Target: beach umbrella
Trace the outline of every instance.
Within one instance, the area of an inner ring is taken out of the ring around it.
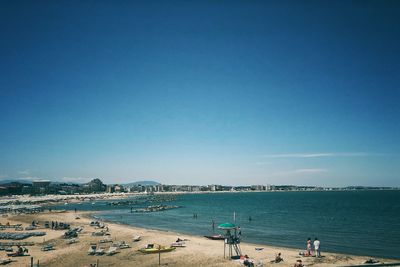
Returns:
[[[219,229],[226,230],[232,229],[236,228],[235,224],[229,223],[222,223],[224,224],[220,224],[218,227]]]

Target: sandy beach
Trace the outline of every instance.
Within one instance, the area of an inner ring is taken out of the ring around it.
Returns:
[[[46,212],[36,214],[22,215],[10,215],[6,217],[1,217],[0,221],[3,225],[7,223],[13,224],[22,223],[25,228],[34,220],[39,222],[39,228],[44,225],[44,221],[54,221],[70,223],[72,227],[83,226],[83,231],[78,235],[79,242],[69,245],[63,237],[65,230],[54,230],[47,228],[35,230],[47,232],[45,236],[31,237],[19,241],[24,242],[35,242],[34,246],[28,246],[30,256],[12,258],[14,262],[9,263],[8,266],[29,266],[33,256],[35,265],[39,259],[40,266],[80,266],[89,266],[98,262],[100,266],[159,266],[158,254],[143,254],[137,250],[149,243],[157,243],[163,245],[168,245],[174,242],[177,238],[187,239],[185,248],[178,248],[174,251],[161,254],[161,266],[241,266],[240,262],[223,258],[223,241],[214,241],[198,236],[183,235],[178,233],[152,230],[105,222],[109,230],[110,236],[113,242],[124,241],[129,244],[132,248],[122,249],[114,256],[91,256],[87,254],[90,244],[98,243],[104,236],[91,236],[100,230],[90,226],[91,219],[88,213],[61,212]],[[262,262],[264,266],[293,266],[297,259],[301,259],[306,266],[337,266],[358,265],[370,258],[367,256],[357,256],[329,253],[323,253],[323,258],[307,257],[299,256],[299,251],[303,248],[295,249],[268,246],[256,244],[241,243],[242,254],[246,254],[254,261],[255,265]],[[270,263],[278,252],[282,253],[284,261],[280,263]],[[49,243],[54,245],[55,250],[47,251],[41,251],[42,246]],[[143,238],[138,242],[131,242],[134,235],[139,235]],[[0,259],[7,258],[6,251],[0,251]],[[107,250],[112,243],[104,243],[99,245]],[[396,261],[387,259],[377,259],[386,263]],[[14,229],[2,231],[14,232]],[[256,248],[262,247],[262,250],[256,250]],[[6,242],[12,240],[0,240]]]

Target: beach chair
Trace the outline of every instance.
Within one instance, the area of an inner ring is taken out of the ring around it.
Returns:
[[[95,245],[91,245],[90,248],[89,248],[87,253],[89,254],[87,255],[95,255],[97,246]]]
[[[7,253],[7,256],[10,257],[20,257],[29,256],[31,255],[26,252],[21,252],[23,253],[18,252],[14,252],[12,253]]]
[[[99,243],[108,243],[113,242],[112,238],[109,237],[99,240]]]
[[[177,242],[175,242],[171,244],[171,247],[186,247],[186,246],[185,242],[181,241]]]
[[[44,245],[41,249],[43,251],[47,251],[54,250],[54,248],[53,244],[46,244],[48,245]]]
[[[116,247],[111,246],[106,253],[107,256],[111,256],[117,253],[118,253],[118,248]]]
[[[105,249],[103,248],[98,248],[97,250],[96,248],[95,255],[97,255],[98,256],[106,254],[105,253]]]
[[[133,237],[133,242],[137,242],[141,240],[141,236],[139,235],[137,235]]]
[[[116,247],[120,249],[123,249],[130,248],[130,245],[128,244],[124,241],[119,241],[115,243],[111,246]]]
[[[10,259],[1,259],[0,261],[0,265],[5,265],[12,262],[12,260]]]
[[[79,240],[77,238],[73,238],[69,240],[67,240],[67,244],[73,244],[78,242]]]

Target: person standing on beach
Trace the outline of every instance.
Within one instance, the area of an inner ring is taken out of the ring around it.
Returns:
[[[316,237],[313,243],[314,247],[315,255],[316,257],[320,257],[320,242],[317,237]]]
[[[311,238],[309,238],[307,239],[306,250],[306,254],[307,256],[311,256]]]

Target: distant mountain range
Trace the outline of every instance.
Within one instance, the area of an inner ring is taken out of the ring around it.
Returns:
[[[16,182],[23,184],[32,184],[32,181],[37,180],[39,179],[35,178],[37,179],[21,178],[12,178],[8,179],[0,179],[0,184],[7,184],[11,183]],[[124,183],[123,185],[128,186],[135,186],[139,185],[148,186],[159,185],[160,183],[155,181],[151,181],[145,180],[144,181],[140,181],[128,183]],[[83,184],[85,183],[69,182],[60,182],[51,180],[52,184],[70,183],[79,184]]]
[[[0,179],[0,184],[7,184],[11,183],[16,182],[23,184],[32,184],[32,180],[23,178],[16,178],[12,179]]]
[[[135,186],[139,185],[146,186],[151,186],[158,185],[161,183],[154,181],[136,181],[138,182],[133,182],[124,184],[122,185],[129,186]]]

